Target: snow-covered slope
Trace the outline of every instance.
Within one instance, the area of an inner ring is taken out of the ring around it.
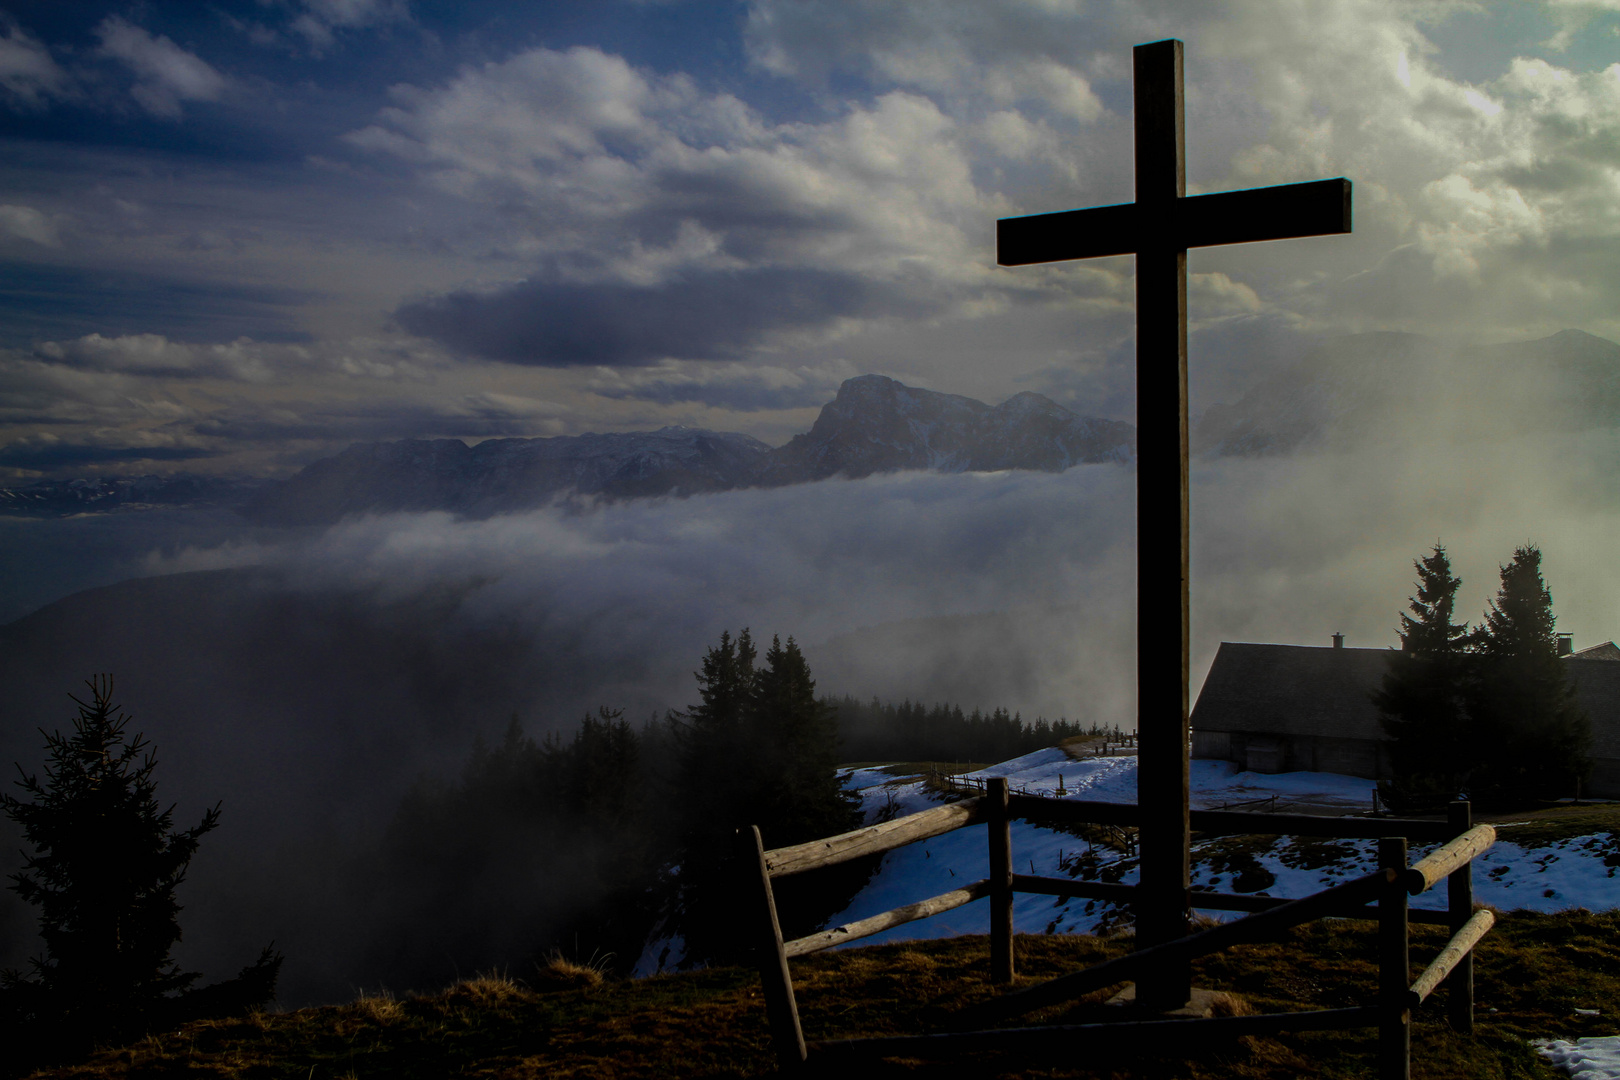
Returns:
[[[1501,840],[1475,864],[1475,899],[1503,909],[1561,910],[1574,907],[1602,909],[1620,905],[1616,841],[1606,833],[1574,837],[1531,848]],[[1249,892],[1280,897],[1298,897],[1372,870],[1376,864],[1376,841],[1279,838],[1271,843],[1246,838],[1203,842],[1194,847],[1193,887],[1225,892]],[[971,827],[890,853],[864,890],[829,925],[841,924],[960,887],[987,875],[985,831]],[[1191,778],[1193,807],[1210,808],[1277,796],[1277,809],[1354,812],[1370,808],[1372,785],[1366,779],[1323,773],[1260,774],[1240,772],[1230,762],[1194,761]],[[1127,803],[1136,801],[1136,758],[1127,756],[1073,761],[1059,749],[1047,749],[968,775],[1008,777],[1013,789],[1055,795],[1060,779],[1069,798]],[[1013,852],[1016,871],[1048,876],[1078,876],[1132,883],[1137,879],[1136,859],[1095,847],[1074,836],[1022,822],[1013,823]],[[1019,894],[1014,903],[1015,930],[1020,933],[1100,933],[1120,925],[1126,914],[1100,901]],[[861,944],[988,932],[988,900],[863,939]],[[906,814],[934,805],[919,782],[885,787],[893,778],[877,769],[852,770],[845,783],[861,792],[872,821],[892,795]],[[1446,892],[1440,888],[1413,899],[1414,907],[1444,909]],[[1428,849],[1414,844],[1414,860]]]
[[[1609,909],[1620,905],[1620,840],[1605,832],[1527,846],[1503,839],[1475,862],[1474,899],[1504,910]],[[1192,888],[1290,898],[1302,897],[1376,868],[1376,841],[1241,837],[1210,840],[1194,844]],[[947,892],[987,876],[986,831],[970,827],[890,852],[864,888],[826,926],[840,925]],[[1275,799],[1274,811],[1351,814],[1370,809],[1373,786],[1367,779],[1336,774],[1303,772],[1269,775],[1239,771],[1232,762],[1192,761],[1190,798],[1195,809],[1253,809],[1258,801]],[[1076,760],[1051,747],[965,775],[971,777],[1007,776],[1012,790],[1058,798],[1131,804],[1137,800],[1137,759],[1129,754]],[[1137,859],[1055,830],[1016,820],[1011,827],[1015,872],[1132,884],[1138,880]],[[1014,932],[1104,934],[1129,925],[1129,912],[1103,901],[1022,894],[1014,898]],[[845,785],[861,794],[868,823],[888,812],[901,817],[939,804],[918,780],[897,780],[880,767],[846,770]],[[989,932],[988,899],[850,943],[854,946]],[[635,974],[647,975],[680,962],[680,942],[663,938],[647,947]],[[1413,907],[1443,911],[1447,895],[1442,887],[1412,899]],[[1414,862],[1435,845],[1413,844],[1411,857]],[[1234,918],[1234,913],[1209,911],[1216,918]]]

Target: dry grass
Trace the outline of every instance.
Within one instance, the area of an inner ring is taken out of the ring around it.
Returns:
[[[528,991],[516,981],[503,974],[491,972],[477,975],[473,978],[459,981],[446,990],[444,995],[447,999],[460,1001],[475,1007],[500,1009],[524,999]],[[581,971],[593,971],[597,976],[596,982],[589,985],[600,985],[600,973],[577,965],[569,965]],[[568,963],[559,956],[557,962]]]
[[[397,1021],[403,1017],[404,1013],[403,1007],[387,990],[372,994],[362,991],[358,996],[353,1007],[358,1013],[371,1021],[380,1025],[385,1025]]]
[[[607,976],[611,957],[595,958],[581,963],[566,957],[559,951],[554,951],[543,961],[536,964],[535,986],[541,990],[591,989],[602,985]]]
[[[366,996],[351,1004],[191,1025],[36,1076],[104,1080],[168,1076],[246,1080],[509,1078],[737,1077],[770,1072],[771,1057],[757,977],[747,969],[725,968],[642,980],[530,987],[500,975],[482,975],[437,994],[401,998]],[[1610,1034],[1620,1007],[1620,913],[1509,914],[1480,946],[1478,970],[1479,1031],[1468,1039],[1449,1031],[1443,1020],[1444,990],[1416,1014],[1413,1031],[1413,1075],[1421,1080],[1498,1080],[1555,1075],[1535,1058],[1526,1039]],[[991,996],[986,938],[971,937],[847,950],[794,961],[796,989],[807,1037],[816,1039],[941,1030],[961,1008]],[[1077,1042],[1071,1060],[1039,1063],[1002,1059],[896,1064],[906,1075],[1273,1080],[1303,1076],[1347,1078],[1374,1076],[1374,1033],[1355,1030],[1239,1039],[1195,1049],[1165,1045],[1119,1047]],[[1281,943],[1238,947],[1196,965],[1196,984],[1230,995],[1230,1008],[1270,1012],[1364,1004],[1375,985],[1372,923],[1333,920],[1300,929]],[[1075,936],[1022,936],[1017,944],[1021,983],[1070,971],[1125,952],[1130,942]],[[1436,927],[1413,927],[1413,972],[1439,951],[1446,935]],[[1073,1023],[1093,1015],[1113,988],[1032,1020]],[[1599,1018],[1575,1013],[1576,1008],[1601,1010]]]

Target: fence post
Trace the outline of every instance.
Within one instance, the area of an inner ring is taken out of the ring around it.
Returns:
[[[1473,967],[1473,951],[1469,950],[1448,976],[1448,1019],[1453,1029],[1459,1033],[1472,1035],[1474,1030],[1473,1012],[1474,1002]],[[1454,936],[1472,916],[1473,901],[1472,884],[1472,861],[1448,876],[1448,913],[1451,932]],[[1449,803],[1448,820],[1453,835],[1459,835],[1472,827],[1471,802],[1464,800]]]
[[[757,825],[736,830],[735,838],[740,890],[746,906],[743,925],[753,930],[750,936],[761,977],[762,989],[779,1068],[786,1073],[801,1069],[806,1059],[806,1046],[799,1019],[761,837]]]
[[[991,981],[995,983],[1007,983],[1013,980],[1015,972],[1013,945],[1013,869],[1010,838],[1009,783],[1005,777],[989,778],[987,786],[989,848]]]
[[[1379,840],[1379,867],[1396,871],[1396,880],[1386,885],[1379,901],[1378,937],[1379,1003],[1384,1013],[1380,1023],[1378,1052],[1380,1080],[1410,1080],[1410,1012],[1406,1004],[1410,978],[1407,893],[1400,876],[1407,864],[1407,842],[1405,837],[1386,837]]]

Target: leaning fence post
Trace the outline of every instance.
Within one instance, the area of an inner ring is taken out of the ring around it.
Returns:
[[[800,1070],[806,1059],[806,1046],[798,1014],[762,842],[758,826],[736,830],[735,841],[741,891],[746,906],[744,925],[753,931],[750,935],[761,977],[762,990],[779,1067],[785,1072]]]
[[[1471,949],[1458,963],[1448,977],[1448,1018],[1453,1030],[1463,1034],[1473,1034],[1474,987],[1473,982],[1473,954]],[[1450,932],[1455,935],[1472,916],[1473,901],[1472,886],[1472,860],[1448,876],[1448,911]],[[1448,820],[1453,835],[1460,835],[1472,827],[1471,802],[1460,800],[1449,803]]]
[[[1407,842],[1405,837],[1386,837],[1379,840],[1379,865],[1382,870],[1395,870],[1394,879],[1385,886],[1379,900],[1378,938],[1379,1002],[1383,1015],[1380,1022],[1378,1051],[1380,1080],[1410,1080],[1410,1011],[1407,1004],[1410,977],[1407,892],[1402,878],[1407,862]]]
[[[987,786],[989,848],[991,980],[994,984],[1013,981],[1015,970],[1013,947],[1013,869],[1010,838],[1009,785],[1005,777],[988,779]]]

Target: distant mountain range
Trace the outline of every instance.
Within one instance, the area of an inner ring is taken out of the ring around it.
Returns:
[[[34,516],[63,517],[76,514],[144,510],[159,507],[204,506],[241,506],[269,480],[183,475],[48,480],[11,488],[0,488],[0,513]]]
[[[679,427],[649,432],[487,440],[471,447],[456,439],[357,444],[337,456],[313,463],[286,481],[264,487],[245,507],[249,516],[262,524],[304,525],[329,523],[360,512],[444,510],[475,517],[531,508],[566,493],[615,499],[803,483],[840,475],[856,478],[910,468],[952,472],[1015,469],[1058,471],[1080,463],[1131,461],[1135,449],[1134,426],[1121,421],[1081,417],[1039,394],[1024,392],[995,407],[969,398],[910,387],[883,376],[869,375],[847,380],[808,432],[775,449],[750,436]]]
[[[676,427],[644,432],[485,440],[471,447],[456,439],[361,443],[279,482],[190,477],[48,481],[0,491],[0,512],[53,515],[179,505],[235,505],[260,525],[321,525],[363,512],[442,510],[475,517],[531,508],[565,495],[618,499],[775,486],[912,469],[952,472],[1016,469],[1060,471],[1077,464],[1134,460],[1135,428],[1124,421],[1083,417],[1039,394],[1025,391],[994,407],[970,398],[911,387],[881,375],[846,380],[809,431],[774,449],[749,435]],[[1192,447],[1200,457],[1267,456],[1359,443],[1484,437],[1530,431],[1620,426],[1620,344],[1567,329],[1542,340],[1486,346],[1453,345],[1410,333],[1365,333],[1337,339],[1254,383],[1236,402],[1210,404],[1193,428]]]

